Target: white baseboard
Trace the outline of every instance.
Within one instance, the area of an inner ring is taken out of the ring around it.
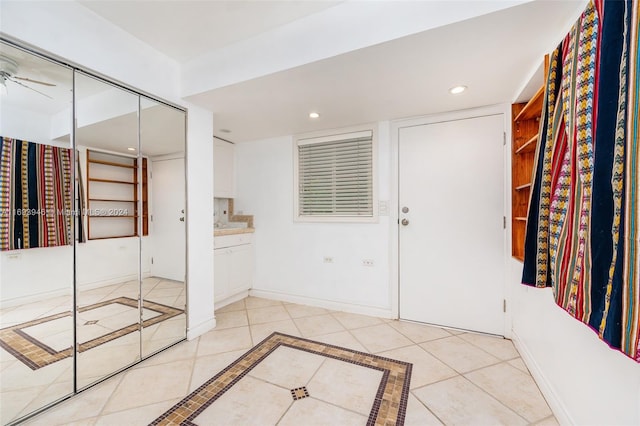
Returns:
[[[208,320],[193,327],[189,326],[187,332],[187,340],[192,340],[209,331],[214,329],[216,326],[216,320],[217,319],[213,318]]]
[[[222,300],[215,303],[214,308],[214,312],[225,306],[243,299],[246,298],[249,294],[249,290],[245,290],[241,292]]]
[[[386,309],[374,307],[358,305],[344,302],[340,302],[328,300],[288,294],[257,289],[252,289],[248,291],[250,296],[282,301],[285,302],[302,304],[327,309],[377,317],[392,319],[396,319],[391,309]]]
[[[58,297],[65,296],[69,296],[69,309],[71,309],[72,297],[71,288],[61,289],[25,296],[0,301],[0,308],[3,309],[9,308],[26,304],[35,303],[49,300]]]
[[[512,340],[535,381],[541,391],[549,406],[560,425],[572,425],[576,424],[566,408],[564,404],[558,396],[553,387],[545,375],[528,348],[520,339],[516,332],[512,330]]]

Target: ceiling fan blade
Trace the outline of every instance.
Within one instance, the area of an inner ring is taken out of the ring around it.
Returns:
[[[47,86],[52,86],[50,87],[56,86],[56,84],[45,82],[28,78],[24,77],[13,76],[12,78],[20,80],[25,81],[32,83],[39,84]]]
[[[31,90],[40,94],[50,99],[54,99],[52,97],[31,87],[22,83],[19,81],[15,80],[15,77],[6,77],[6,79],[21,86]]]

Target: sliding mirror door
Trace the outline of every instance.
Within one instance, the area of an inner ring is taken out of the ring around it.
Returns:
[[[138,95],[76,71],[75,83],[76,115],[75,135],[78,163],[78,204],[83,212],[78,223],[76,250],[76,278],[77,388],[80,389],[140,360],[140,288],[139,284],[140,238],[143,232],[139,225],[139,198],[142,185],[139,174]]]
[[[0,42],[0,320],[0,423],[7,424],[73,393],[73,191],[73,153],[70,134],[72,120],[73,74],[71,69]]]
[[[140,227],[143,231],[142,242],[141,285],[143,301],[142,355],[145,357],[186,337],[185,240],[185,112],[141,96],[140,122],[141,158],[140,180],[144,183],[140,186]]]

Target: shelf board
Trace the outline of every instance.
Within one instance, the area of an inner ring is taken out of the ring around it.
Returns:
[[[531,183],[528,183],[515,187],[516,192],[517,191],[522,190],[530,188],[532,184]]]
[[[525,222],[527,221],[527,217],[515,217],[514,219],[517,221],[525,221]]]
[[[104,179],[94,178],[90,178],[87,180],[95,182],[112,183],[121,184],[136,185],[136,182],[132,182],[116,180]]]
[[[111,166],[127,168],[134,169],[136,168],[136,166],[132,164],[125,164],[114,162],[113,162],[102,160],[89,159],[88,162],[90,163],[107,165]]]
[[[113,236],[107,237],[97,237],[89,238],[89,240],[100,240],[118,238],[127,238],[134,237],[138,236],[134,234],[132,235]]]
[[[524,107],[516,117],[514,121],[528,120],[534,118],[540,118],[540,111],[542,110],[542,106],[544,95],[544,86],[542,86]]]
[[[123,200],[111,199],[93,198],[89,198],[88,201],[92,201],[109,202],[120,202],[133,203],[136,201],[134,200]]]
[[[519,154],[531,152],[535,150],[537,144],[538,134],[535,134],[534,136],[527,141],[519,148],[514,152],[517,154]]]

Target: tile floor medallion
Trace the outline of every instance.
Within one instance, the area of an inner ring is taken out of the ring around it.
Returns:
[[[275,332],[206,382],[151,423],[153,425],[186,425],[209,424],[213,418],[225,422],[215,413],[217,400],[232,399],[235,385],[239,389],[245,386],[256,386],[257,379],[247,375],[254,369],[253,375],[268,378],[274,375],[268,364],[270,356],[278,357],[278,351],[284,350],[288,353],[298,353],[302,363],[312,367],[307,374],[295,379],[306,381],[296,388],[287,388],[282,385],[290,385],[290,380],[297,372],[286,374],[276,373],[276,377],[262,383],[274,389],[269,391],[281,394],[288,393],[294,404],[314,404],[305,402],[313,399],[315,391],[325,399],[338,398],[350,389],[350,385],[368,383],[357,393],[346,396],[353,401],[360,401],[363,408],[359,411],[367,425],[402,425],[404,421],[409,395],[412,364],[380,356],[280,333]],[[326,389],[317,375],[330,375],[336,389]],[[284,414],[289,403],[284,402],[285,411],[273,413],[276,419]],[[286,414],[282,420],[286,422]]]
[[[55,342],[47,342],[46,327],[64,318],[71,316],[71,312],[67,311],[0,329],[0,346],[33,370],[38,369],[69,357],[72,355],[72,348],[55,348]],[[150,311],[150,318],[143,321],[143,327],[149,327],[182,314],[185,310],[146,300],[143,303],[143,310]],[[126,326],[98,336],[79,344],[78,351],[83,352],[139,330],[139,326],[136,322]],[[127,297],[119,297],[82,307],[78,309],[79,314],[91,312],[99,312],[103,308],[119,305],[130,310],[138,310],[138,300]],[[100,319],[81,322],[82,327],[90,327],[100,323]]]

